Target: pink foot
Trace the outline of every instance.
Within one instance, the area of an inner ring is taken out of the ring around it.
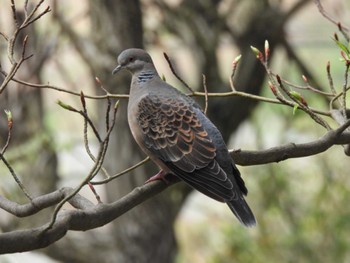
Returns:
[[[165,179],[165,177],[167,173],[162,170],[160,170],[157,174],[149,178],[144,184],[150,183],[150,182],[158,180],[161,180],[167,184],[169,184],[169,181]]]

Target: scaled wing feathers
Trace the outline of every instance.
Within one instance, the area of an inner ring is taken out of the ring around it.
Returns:
[[[228,179],[226,174],[221,168],[215,159],[216,153],[216,148],[205,129],[201,124],[197,116],[193,107],[184,101],[170,97],[163,97],[159,95],[150,95],[143,98],[139,103],[138,115],[137,116],[144,142],[146,147],[150,151],[168,166],[175,174],[198,190],[218,200],[231,200],[237,197],[234,192],[232,182]]]

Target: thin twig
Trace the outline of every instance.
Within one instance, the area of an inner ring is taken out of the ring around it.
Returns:
[[[223,97],[238,96],[255,100],[265,102],[276,104],[285,104],[280,101],[276,99],[273,99],[260,96],[247,93],[234,90],[230,92],[210,93],[208,91],[207,96],[210,97]],[[11,79],[18,83],[25,85],[29,87],[43,89],[50,89],[70,94],[77,96],[80,96],[80,93],[47,84],[37,84],[31,83],[21,80],[14,78]],[[122,99],[129,98],[129,94],[109,94],[107,95],[96,96],[90,95],[85,95],[85,98],[94,99],[102,99],[113,98]],[[325,111],[310,108],[316,113],[326,116],[330,116],[330,113]],[[191,91],[190,96],[206,96],[206,93],[203,92]],[[0,73],[2,73],[5,77],[8,74],[0,69]],[[289,106],[293,107],[293,104],[289,105]]]
[[[7,123],[8,129],[7,138],[5,144],[2,149],[0,153],[2,156],[5,153],[10,143],[11,139],[13,124],[12,114],[9,110],[5,110],[5,114],[7,115]]]
[[[33,9],[26,17],[26,18],[22,24],[21,27],[21,29],[23,29],[36,21],[42,17],[42,16],[51,11],[50,7],[48,6],[44,11],[40,13],[35,17],[33,18],[34,15],[38,9],[42,4],[45,0],[42,0],[38,2],[38,3]]]
[[[87,176],[85,178],[73,191],[58,203],[53,212],[52,217],[50,222],[45,230],[46,231],[52,228],[52,227],[56,221],[58,213],[66,202],[76,195],[82,188],[85,185],[92,179],[97,172],[95,171],[97,170],[99,165],[100,165],[100,162],[95,162],[94,165]],[[101,148],[98,155],[97,160],[98,160],[102,157],[103,147],[105,147],[105,143],[101,144]]]
[[[256,95],[238,91],[232,91],[230,92],[211,93],[207,93],[208,97],[228,97],[233,96],[231,97],[237,96],[259,101],[264,102],[275,104],[286,105],[294,108],[294,104],[291,102],[288,103],[288,101],[282,102],[280,100],[271,98],[264,97]],[[316,109],[310,107],[311,110],[316,113],[322,115],[327,116],[331,116],[330,112]],[[199,96],[205,96],[205,92],[197,92],[197,90],[194,94],[190,94],[188,95]]]
[[[100,144],[102,141],[98,132],[91,119],[89,118],[88,113],[86,106],[86,103],[85,98],[83,92],[81,92],[81,100],[83,108],[83,111],[78,112],[84,117],[84,133],[83,131],[84,137],[84,145],[87,153],[90,158],[95,162],[96,162],[96,158],[95,157],[92,153],[89,146],[88,137],[88,122]],[[107,171],[103,166],[101,169],[107,178],[109,175]],[[111,107],[108,107],[106,115],[109,116],[109,108]],[[108,99],[108,103],[110,106],[110,99]]]
[[[17,17],[17,13],[15,4],[14,0],[11,0],[11,8],[14,21],[14,22],[16,26],[16,28],[19,28],[20,27],[18,21]]]
[[[163,53],[163,54],[168,63],[169,66],[171,70],[174,75],[193,95],[195,93],[191,87],[178,75],[174,68],[168,55],[164,52]]]
[[[340,32],[341,32],[343,36],[349,44],[350,41],[350,38],[348,32],[345,31],[342,24],[339,22],[338,23],[338,28]]]
[[[346,97],[347,91],[348,77],[348,73],[350,65],[349,61],[346,61],[345,71],[344,78],[343,89],[342,94],[343,92],[342,99],[342,112],[345,119],[347,119],[346,108]]]
[[[93,130],[94,134],[99,142],[100,143],[102,143],[102,140],[95,126],[89,116],[87,111],[85,97],[83,92],[81,92],[80,98],[83,109],[84,110],[78,110],[71,106],[64,103],[60,101],[57,101],[58,105],[65,109],[73,112],[78,113],[84,118],[83,133],[85,150],[92,161],[96,162],[97,161],[94,155],[93,155],[89,146],[88,135],[88,123],[92,130]],[[102,169],[107,178],[109,175],[107,171],[103,166]]]
[[[333,80],[330,70],[330,63],[328,60],[326,67],[327,76],[330,89],[334,96],[335,95],[337,94],[337,93],[335,89]]]
[[[281,104],[286,105],[292,107],[296,106],[294,105],[296,104],[291,101],[290,101],[284,97],[280,90],[276,88],[276,83],[273,81],[269,81],[268,83],[270,88],[274,95]]]
[[[88,185],[90,189],[93,193],[98,203],[102,203],[101,199],[97,192],[95,188],[91,183],[92,182],[88,182]]]
[[[109,115],[111,106],[111,101],[110,99],[111,97],[107,95],[111,95],[104,87],[101,81],[98,77],[95,77],[96,82],[98,83],[100,88],[106,93],[107,97],[107,106],[105,122],[106,124],[106,129],[108,132],[109,128],[109,117],[110,119]]]
[[[10,172],[15,181],[22,191],[27,198],[31,201],[33,199],[32,197],[26,189],[25,187],[16,174],[14,170],[10,164],[7,161],[3,155],[4,154],[0,154],[0,158],[3,162],[7,168]]]
[[[334,94],[317,89],[313,87],[306,81],[307,86],[303,86],[292,83],[286,80],[282,79],[282,82],[287,85],[294,88],[301,90],[306,90],[311,91],[315,93],[329,97],[333,97],[334,95]]]
[[[9,38],[5,33],[1,32],[0,31],[0,35],[6,40],[4,41],[9,41]]]
[[[2,93],[5,88],[6,88],[8,84],[13,78],[16,73],[23,62],[25,60],[21,59],[19,63],[15,62],[12,66],[10,71],[9,74],[7,74],[0,87],[0,94]]]
[[[107,97],[107,105],[105,121],[106,131],[108,131],[110,127],[110,115],[109,117],[111,106],[111,101],[110,97]]]
[[[16,28],[12,35],[13,36],[8,37],[2,34],[7,41],[7,55],[10,62],[12,66],[10,71],[6,76],[0,87],[0,95],[14,76],[19,68],[25,60],[29,59],[32,55],[25,57],[25,53],[27,41],[27,35],[24,39],[22,46],[22,54],[20,59],[18,63],[14,57],[15,47],[19,34],[22,30],[33,23],[47,13],[51,11],[49,7],[42,12],[38,14],[38,16],[32,19],[33,16],[37,10],[44,1],[42,0],[37,4],[28,16],[26,11],[26,16],[24,21],[20,24],[17,16],[17,12],[14,0],[11,0],[11,8],[15,25],[16,25]],[[24,6],[26,10],[28,2],[26,1]]]
[[[301,109],[309,115],[314,121],[322,126],[328,130],[331,130],[331,128],[327,122],[317,115],[316,115],[314,111],[312,110],[306,105],[299,100],[295,98],[287,88],[286,88],[281,80],[281,79],[277,74],[277,78],[276,78],[280,88],[287,94],[289,98],[293,100],[298,106]]]
[[[328,14],[327,13],[322,5],[320,0],[314,0],[314,2],[322,16],[323,16],[329,21],[334,24],[338,26],[339,22],[334,19]],[[350,30],[346,27],[343,27],[343,30],[348,31]]]
[[[87,184],[94,178],[101,168],[107,151],[109,140],[110,135],[114,127],[115,123],[116,116],[118,109],[118,105],[117,103],[114,109],[113,117],[110,129],[108,131],[105,138],[100,145],[100,149],[98,155],[95,160],[97,160],[92,168],[89,173],[81,183],[76,187],[72,193],[67,196],[56,206],[52,216],[52,218],[50,222],[45,230],[46,231],[52,228],[52,227],[56,221],[58,213],[64,204],[74,196],[81,190],[83,186]]]
[[[330,89],[334,96],[330,102],[329,105],[330,110],[332,111],[333,109],[333,105],[337,99],[341,96],[341,94],[337,94],[337,92],[334,86],[333,78],[331,74],[330,67],[330,63],[328,60],[326,68],[327,75],[329,86]]]
[[[331,111],[333,109],[333,105],[336,100],[343,96],[343,91],[340,92],[334,96],[334,97],[330,102],[330,107]],[[345,92],[349,91],[350,90],[350,86],[348,86],[345,90]]]
[[[82,111],[78,111],[78,113],[82,115],[89,125],[93,131],[94,134],[97,139],[101,144],[102,140],[97,130],[97,129],[90,118],[89,119],[88,115],[84,115],[86,114]]]
[[[205,116],[207,114],[208,106],[208,92],[206,82],[206,77],[203,73],[202,77],[203,79],[203,85],[205,96],[205,105],[204,112]]]
[[[37,84],[28,82],[12,77],[10,80],[29,87],[41,89],[49,89],[54,90],[65,93],[77,96],[80,96],[80,92],[76,92],[66,89],[51,85],[47,84]],[[107,95],[96,96],[92,95],[85,95],[85,98],[94,99],[107,99],[108,97],[113,98],[120,99],[124,99],[129,98],[129,94],[109,94]],[[0,73],[6,77],[10,75],[4,71],[0,69]]]
[[[148,162],[150,159],[151,158],[147,157],[138,163],[110,177],[106,179],[98,181],[94,181],[90,183],[94,185],[104,184],[109,182],[131,171]]]
[[[233,92],[237,90],[235,89],[233,81],[235,75],[238,64],[242,56],[240,55],[238,56],[233,60],[232,65],[232,71],[229,79],[230,87]]]
[[[25,14],[26,18],[28,15],[28,0],[25,0],[24,6]]]
[[[264,67],[266,71],[270,81],[270,87],[273,91],[274,94],[279,101],[283,104],[293,107],[296,105],[311,117],[317,123],[324,127],[328,130],[332,130],[328,123],[316,114],[316,113],[328,116],[331,116],[330,111],[325,114],[320,113],[320,111],[313,109],[308,106],[303,98],[298,99],[294,96],[291,93],[284,85],[284,83],[279,75],[275,75],[271,70],[268,64],[266,59],[261,51],[254,47],[250,47],[258,59]],[[285,92],[288,96],[293,102],[290,101],[284,98],[284,96],[275,88],[278,87]],[[265,56],[269,53],[268,42],[265,42]],[[277,84],[276,82],[277,79]]]

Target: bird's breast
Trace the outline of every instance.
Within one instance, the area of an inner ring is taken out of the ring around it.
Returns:
[[[141,99],[137,101],[129,101],[128,108],[128,121],[131,132],[135,140],[144,153],[151,158],[153,162],[157,164],[160,168],[161,169],[166,172],[169,172],[169,168],[147,148],[144,142],[143,137],[142,131],[138,121],[137,117],[139,114],[139,110],[138,103]]]

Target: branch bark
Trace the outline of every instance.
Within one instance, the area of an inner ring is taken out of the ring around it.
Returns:
[[[69,202],[77,210],[70,210],[60,211],[54,225],[47,231],[47,224],[36,228],[21,230],[0,234],[0,254],[5,253],[9,253],[22,252],[45,247],[64,237],[67,232],[71,230],[76,231],[84,231],[100,227],[112,221],[142,203],[161,192],[180,180],[170,175],[169,184],[165,184],[161,181],[153,182],[136,188],[128,194],[113,203],[107,204],[100,203],[95,206],[88,200],[78,194],[72,198]],[[231,152],[233,158],[238,165],[255,165],[281,161],[293,158],[311,156],[325,151],[334,145],[341,145],[350,143],[350,132],[344,132],[350,125],[350,119],[336,130],[331,130],[317,140],[308,143],[298,144],[293,143],[280,146],[261,151],[245,151],[237,150]],[[0,196],[0,207],[12,214],[21,217],[32,215],[42,210],[59,202],[74,190],[71,188],[63,188],[52,193],[35,198],[30,204],[19,205]]]
[[[292,143],[270,148],[265,150],[257,151],[247,151],[235,150],[231,151],[231,155],[235,162],[237,164],[245,166],[254,165],[258,165],[282,161],[293,158],[297,158],[311,156],[321,153],[327,150],[334,145],[346,145],[350,140],[350,132],[342,133],[338,133],[342,130],[347,128],[350,124],[349,121],[336,130],[332,130],[328,132],[323,136],[316,140],[311,142],[298,144]]]
[[[131,192],[119,200],[109,204],[98,204],[94,206],[86,205],[88,201],[79,195],[73,197],[70,203],[83,209],[61,211],[58,215],[56,222],[51,229],[46,230],[48,224],[35,228],[23,230],[18,230],[6,233],[0,234],[0,254],[20,252],[28,251],[45,247],[64,237],[69,230],[80,231],[84,231],[103,226],[143,202],[159,193],[169,186],[160,181],[148,184],[136,188]],[[61,190],[67,194],[73,189],[66,188]],[[1,205],[4,201],[3,197],[0,201]],[[46,196],[50,202],[53,200]],[[24,210],[31,210],[30,208],[26,209],[24,206]],[[56,195],[59,195],[56,190]]]

